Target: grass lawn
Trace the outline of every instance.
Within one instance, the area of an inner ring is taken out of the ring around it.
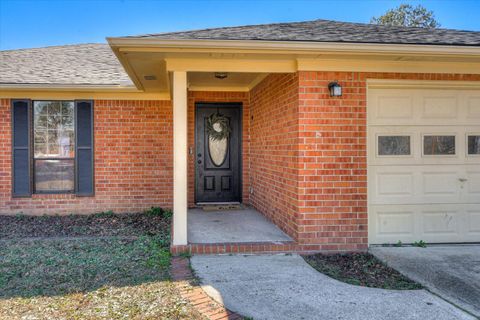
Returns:
[[[179,295],[170,279],[169,272],[170,255],[168,250],[169,236],[170,214],[152,210],[145,213],[135,215],[123,215],[105,214],[86,217],[39,217],[35,218],[22,216],[12,217],[0,217],[1,228],[0,233],[0,319],[202,319],[201,315]],[[26,225],[36,225],[35,221],[45,229],[34,228],[36,238],[32,238],[28,233],[10,229],[6,221],[13,227],[24,221]],[[97,230],[102,237],[94,237],[92,229]],[[155,220],[159,224],[150,224]]]

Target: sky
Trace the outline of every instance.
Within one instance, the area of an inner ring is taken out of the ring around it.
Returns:
[[[46,1],[40,0],[0,0],[0,50],[28,48],[80,43],[94,43],[105,42],[105,37],[144,34],[204,28],[267,23],[301,21],[321,19],[369,23],[371,16],[378,16],[404,2],[414,5],[421,4],[433,12],[443,28],[449,28],[480,31],[480,0],[426,0],[422,1],[370,0],[301,0],[227,1],[207,1],[115,0],[65,0],[61,1],[55,0]]]

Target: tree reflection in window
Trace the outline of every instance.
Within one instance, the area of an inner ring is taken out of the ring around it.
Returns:
[[[378,136],[378,155],[410,155],[410,136]]]
[[[480,155],[480,135],[472,135],[468,136],[468,154],[471,155]]]
[[[34,155],[33,159],[34,163],[33,167],[34,171],[34,192],[70,192],[74,190],[74,177],[75,143],[74,120],[74,101],[34,101],[33,123]]]
[[[424,144],[424,155],[455,155],[455,136],[441,136],[423,136]]]

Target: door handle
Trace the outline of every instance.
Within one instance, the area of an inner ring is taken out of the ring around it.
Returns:
[[[465,182],[469,180],[465,178],[459,178],[458,180],[461,182]]]

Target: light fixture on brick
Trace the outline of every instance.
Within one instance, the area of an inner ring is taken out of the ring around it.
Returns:
[[[328,85],[328,88],[330,92],[330,96],[333,97],[337,97],[342,96],[342,88],[340,84],[336,81],[332,82],[331,81]]]

